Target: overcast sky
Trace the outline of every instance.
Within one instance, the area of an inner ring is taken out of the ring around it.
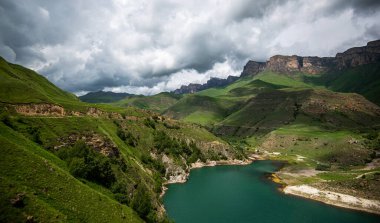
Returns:
[[[380,39],[380,0],[192,0],[185,1],[177,0],[23,0],[0,0],[0,55],[12,63],[17,63],[35,70],[63,89],[79,94],[84,92],[102,90],[143,94],[153,94],[163,91],[170,91],[189,83],[203,83],[211,77],[226,77],[230,75],[240,75],[244,65],[249,59],[265,61],[274,54],[330,56],[354,46],[361,46],[372,40]]]

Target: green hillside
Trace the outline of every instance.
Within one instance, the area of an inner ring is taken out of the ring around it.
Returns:
[[[60,89],[51,83],[44,77],[38,74],[31,70],[18,65],[13,64],[9,63],[0,56],[0,98],[1,102],[10,103],[35,103],[46,102],[58,104],[64,104],[75,103],[79,101],[76,96],[70,93],[64,91]]]
[[[17,88],[12,96],[2,90],[0,109],[0,203],[0,222],[23,222],[27,221],[48,222],[168,222],[160,196],[164,182],[180,174],[185,176],[191,163],[198,161],[243,159],[246,155],[240,150],[236,150],[226,142],[199,126],[165,118],[153,112],[131,107],[124,108],[107,105],[88,104],[78,101],[76,97],[59,89],[38,74],[25,68],[2,61],[1,78],[8,88]],[[31,92],[24,90],[22,86],[35,86]]]
[[[189,95],[185,95],[179,102],[168,109],[164,114],[186,121],[201,124],[206,126],[217,135],[239,147],[245,148],[247,153],[254,153],[263,155],[274,154],[278,155],[268,155],[273,159],[283,159],[292,163],[286,169],[291,174],[281,176],[287,183],[321,183],[326,178],[320,177],[299,177],[296,172],[308,169],[322,169],[331,171],[331,176],[342,174],[338,169],[344,169],[350,176],[357,176],[356,169],[360,169],[368,163],[375,159],[379,148],[380,108],[357,93],[337,93],[329,89],[343,90],[343,87],[338,87],[339,79],[333,79],[332,83],[325,80],[327,74],[317,75],[306,75],[301,73],[285,74],[280,74],[269,71],[264,71],[253,77],[245,77],[223,88],[212,88]],[[375,181],[366,181],[371,189],[360,188],[356,179],[347,177],[342,190],[357,190],[351,194],[362,193],[375,194]],[[344,75],[347,79],[351,72],[365,72],[359,69],[369,70],[370,66],[343,71],[338,75]],[[349,86],[362,85],[361,81],[347,81],[341,86]],[[370,85],[366,92],[377,92],[376,86]]]
[[[25,222],[25,219],[32,219],[39,222],[70,222],[75,221],[98,222],[142,222],[138,215],[128,207],[124,205],[120,205],[113,197],[106,193],[102,193],[102,189],[88,183],[75,178],[70,174],[67,166],[64,162],[54,155],[28,139],[23,135],[0,123],[1,135],[0,134],[1,154],[1,166],[0,170],[1,180],[0,188],[1,192],[1,216],[0,218],[2,222]]]
[[[181,97],[181,95],[176,95],[172,93],[163,92],[152,96],[135,96],[120,100],[114,103],[113,104],[113,105],[123,107],[132,106],[143,109],[146,109],[161,113],[163,112],[168,108],[176,103]]]
[[[192,95],[186,95],[174,105],[166,110],[164,114],[179,119],[204,125],[209,124],[216,124],[236,113],[241,109],[253,98],[262,93],[274,91],[278,89],[285,89],[289,88],[298,89],[312,88],[312,85],[302,82],[301,75],[298,78],[286,76],[267,71],[265,71],[254,77],[255,78],[248,77],[240,79],[233,83],[225,87],[219,88],[212,88],[198,92]],[[243,119],[240,121],[244,122],[247,120]]]
[[[380,106],[380,63],[374,63],[360,66],[340,71],[331,72],[318,76],[306,76],[305,81],[307,82],[325,86],[330,89],[334,91],[345,92],[353,92],[358,93],[364,96],[369,100]]]
[[[126,93],[119,93],[109,92],[100,91],[96,92],[90,92],[84,95],[79,97],[80,100],[84,102],[93,103],[110,103],[118,101],[123,99],[127,97],[134,96],[134,95]]]

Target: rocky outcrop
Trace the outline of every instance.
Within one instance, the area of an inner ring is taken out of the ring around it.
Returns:
[[[290,56],[276,55],[271,57],[266,63],[264,62],[249,61],[245,66],[241,76],[253,76],[264,70],[268,70],[280,73],[291,74],[299,72],[309,74],[317,74],[327,72],[333,70],[340,70],[363,65],[380,62],[380,40],[376,40],[368,43],[366,46],[352,48],[342,53],[338,53],[335,57],[318,57],[314,56],[303,57],[295,55]]]
[[[107,116],[107,112],[104,112],[96,108],[90,108],[92,107],[88,108],[87,113],[86,111],[86,115],[94,117],[98,117]]]
[[[181,86],[181,88],[175,90],[174,93],[177,94],[181,94],[194,93],[203,90],[215,87],[222,87],[227,85],[237,80],[238,78],[239,77],[232,76],[228,76],[228,78],[226,79],[216,78],[212,78],[209,80],[204,84],[190,84],[186,86],[184,85]]]
[[[286,194],[292,194],[298,196],[304,197],[322,202],[333,205],[352,209],[365,211],[377,214],[380,214],[380,202],[376,200],[361,198],[353,196],[347,194],[339,193],[328,190],[321,190],[311,186],[307,185],[298,185],[296,186],[287,186],[282,190]]]
[[[282,73],[286,73],[295,72],[299,71],[302,65],[302,58],[298,56],[295,55],[291,56],[287,56],[278,55],[271,57],[266,66],[269,70]]]
[[[368,42],[366,46],[360,47],[356,47],[349,49],[346,51],[342,53],[338,53],[335,58],[336,58],[337,64],[338,69],[342,69],[373,63],[380,62],[380,40],[378,40],[374,41]]]
[[[180,88],[175,90],[174,93],[177,94],[182,94],[191,93],[191,94],[196,92],[201,91],[199,90],[203,87],[202,86],[201,84],[188,84],[190,85],[185,86],[187,85],[182,85]]]
[[[300,67],[300,71],[304,73],[311,74],[316,74],[325,72],[331,69],[336,66],[336,61],[334,58],[330,57],[302,57],[302,66]]]
[[[16,112],[23,115],[32,116],[65,116],[66,114],[65,109],[62,107],[57,105],[51,104],[18,104],[20,105],[15,105],[13,106]]]
[[[88,116],[98,118],[124,119],[120,113],[114,112],[106,112],[96,108],[91,107],[87,109],[85,113],[77,111],[69,111],[65,110],[62,106],[53,104],[48,104],[42,103],[44,104],[24,104],[10,105],[17,113],[28,116],[52,116],[56,117],[71,116],[78,116],[76,117],[84,116]],[[125,119],[132,120],[138,120],[138,117],[130,116],[126,116]]]
[[[59,145],[56,145],[53,149],[58,150],[63,147],[72,146],[78,141],[81,140],[85,142],[87,146],[104,155],[104,156],[111,157],[119,157],[119,151],[115,144],[107,138],[95,133],[90,133],[86,134],[73,134],[66,137],[60,138],[58,141]]]
[[[287,74],[299,72],[310,74],[316,74],[325,72],[335,68],[337,63],[335,58],[331,57],[301,57],[296,55],[288,56],[277,55],[272,57],[267,61],[266,65],[266,69],[272,71],[280,73],[285,73]]]
[[[241,72],[241,77],[252,76],[254,76],[265,69],[266,67],[266,63],[264,62],[258,62],[250,60],[244,67],[242,74]]]

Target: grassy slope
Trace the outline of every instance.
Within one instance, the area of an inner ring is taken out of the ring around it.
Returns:
[[[237,81],[225,87],[208,89],[198,92],[193,95],[186,95],[164,113],[175,118],[204,125],[212,124],[216,124],[238,113],[250,99],[261,93],[272,91],[276,89],[291,88],[301,89],[313,87],[312,86],[301,81],[293,78],[267,71],[254,77],[253,79],[249,77],[237,80]],[[245,122],[245,118],[240,121]]]
[[[142,109],[146,109],[161,113],[165,111],[168,108],[176,103],[181,97],[180,95],[175,95],[171,93],[164,92],[151,96],[135,96],[128,98],[112,103],[112,105],[123,107],[132,106],[137,107]]]
[[[31,103],[48,102],[58,104],[65,104],[70,103],[74,104],[79,101],[74,95],[66,92],[58,88],[47,80],[47,79],[31,70],[18,65],[8,63],[4,59],[0,57],[0,94],[1,102],[12,103]]]
[[[319,76],[306,76],[305,79],[306,82],[320,85],[324,85],[330,89],[335,91],[346,92],[355,92],[360,94],[364,96],[369,100],[380,106],[380,63],[375,64],[370,64],[348,69],[349,70],[337,71],[329,73]]]
[[[13,65],[1,60],[0,81],[0,98],[3,103],[0,104],[0,200],[0,221],[8,221],[22,222],[32,215],[34,220],[45,222],[79,221],[94,222],[141,222],[139,215],[150,221],[167,220],[164,213],[161,213],[159,196],[166,168],[161,159],[164,155],[172,160],[175,168],[187,167],[182,157],[186,158],[186,162],[195,162],[198,158],[207,159],[235,158],[235,152],[222,140],[197,125],[170,120],[158,120],[157,114],[131,107],[124,108],[106,104],[88,104],[78,101],[76,97],[59,89],[37,73],[17,65]],[[97,140],[114,145],[120,155],[115,158],[106,158],[111,164],[111,168],[117,180],[111,187],[77,177],[73,177],[68,161],[58,158],[60,149],[53,148],[66,144],[63,148],[72,146],[72,140],[78,137],[87,140],[87,136],[96,136]],[[23,116],[15,113],[14,109],[9,109],[9,104],[16,105],[26,103],[47,103],[58,104],[69,110],[87,111],[91,107],[95,107],[105,112],[114,112],[122,114],[124,118],[112,118],[107,114],[100,117],[87,115],[58,117],[54,116]],[[200,147],[187,150],[185,154],[176,148],[157,152],[157,142],[155,138],[159,132],[163,132],[176,142],[195,142]],[[144,211],[144,206],[139,207],[140,201],[133,202],[140,197],[138,188],[143,188],[142,200],[147,196],[152,207],[147,213],[137,215],[132,209]],[[172,100],[178,100],[170,94],[160,94],[153,107],[160,109],[167,103],[162,97]],[[121,138],[119,131],[131,134],[135,145]],[[21,195],[21,206],[13,206],[10,201]],[[147,124],[147,120],[153,123],[153,127]],[[4,87],[13,93],[5,91]]]
[[[76,221],[99,222],[141,222],[140,218],[127,206],[121,205],[112,198],[92,188],[71,176],[62,160],[51,154],[23,136],[4,125],[0,122],[1,137],[0,135],[1,153],[0,171],[1,179],[1,217],[2,221],[24,221],[29,216],[33,216],[35,221],[48,222]],[[9,201],[20,193],[25,193],[25,207],[21,208],[13,207]]]
[[[160,201],[158,195],[161,189],[162,180],[159,173],[151,163],[145,161],[142,157],[150,157],[151,152],[155,152],[155,144],[154,137],[157,131],[162,131],[171,136],[186,141],[191,141],[203,143],[219,141],[224,142],[203,128],[192,124],[187,124],[175,121],[155,122],[155,129],[148,127],[144,124],[144,119],[135,121],[127,120],[113,120],[108,118],[80,117],[27,117],[14,114],[7,123],[11,123],[12,129],[0,122],[2,156],[1,177],[2,177],[1,190],[3,206],[2,213],[7,213],[4,218],[10,218],[17,213],[26,212],[20,218],[25,219],[27,215],[32,215],[37,219],[48,219],[59,214],[58,221],[66,219],[73,220],[83,219],[93,222],[102,222],[106,221],[100,216],[94,215],[90,216],[97,208],[102,209],[96,213],[107,217],[109,212],[116,216],[111,222],[116,222],[128,219],[138,221],[135,213],[128,207],[117,202],[110,189],[90,182],[84,184],[72,177],[68,170],[67,164],[57,157],[54,152],[54,146],[61,145],[60,139],[66,139],[74,135],[81,135],[96,134],[108,139],[116,145],[121,154],[128,171],[124,173],[117,171],[117,177],[127,182],[127,190],[133,192],[136,185],[144,184],[148,189],[154,208],[158,207]],[[118,126],[130,132],[138,141],[138,145],[134,147],[120,139],[117,134]],[[23,208],[13,208],[9,202],[10,198],[14,197],[19,193],[26,193],[26,201],[27,205]],[[47,165],[46,169],[38,169],[31,171],[39,162],[46,159],[48,163],[40,164]],[[34,141],[34,137],[31,129],[37,129],[39,141],[37,145]],[[172,158],[182,166],[180,159],[168,153],[166,155]],[[201,148],[206,158],[214,154]],[[40,199],[48,199],[48,203],[39,206]],[[141,112],[140,117],[151,117],[148,113]],[[8,188],[8,183],[15,184],[14,189]],[[53,173],[48,170],[51,165],[55,169]],[[65,181],[64,186],[59,186],[63,178]],[[179,128],[167,128],[164,123],[168,126],[175,126]],[[49,193],[39,192],[48,188]],[[60,205],[61,202],[66,202],[70,209],[65,205]],[[82,206],[86,206],[82,210],[77,210]],[[50,185],[54,185],[54,189],[50,189]],[[134,113],[127,113],[128,117]],[[87,196],[94,197],[88,200]],[[36,209],[42,210],[40,214]],[[103,203],[108,207],[102,207]],[[119,207],[113,210],[113,206]],[[59,171],[60,175],[56,175]]]

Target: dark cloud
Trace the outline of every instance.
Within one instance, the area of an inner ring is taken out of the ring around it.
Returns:
[[[338,11],[338,9],[351,8],[353,9],[355,13],[363,15],[367,15],[370,14],[375,13],[379,10],[380,6],[380,1],[376,0],[340,0],[335,3],[335,7]]]
[[[232,15],[234,20],[238,21],[249,18],[261,19],[262,18],[266,15],[270,14],[275,8],[280,7],[288,1],[274,0],[259,1],[251,0],[244,0],[246,1],[241,1],[237,4],[235,6],[232,10]]]
[[[278,0],[205,0],[183,1],[161,0],[152,1],[108,0],[93,1],[87,0],[73,0],[59,1],[37,0],[22,1],[0,0],[0,55],[12,62],[17,63],[33,68],[64,89],[74,92],[91,91],[104,89],[149,94],[165,90],[173,90],[181,85],[192,82],[201,83],[212,77],[225,77],[229,75],[238,75],[248,59],[264,61],[273,54],[292,54],[330,56],[341,50],[357,45],[364,45],[367,41],[380,38],[379,28],[380,14],[380,1],[362,0],[323,0],[319,1],[293,0],[282,1]]]

